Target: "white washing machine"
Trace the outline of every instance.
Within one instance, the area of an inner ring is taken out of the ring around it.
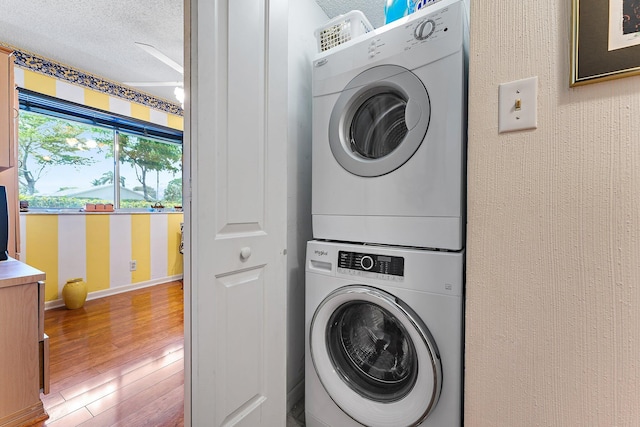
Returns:
[[[307,243],[306,278],[306,304],[305,413],[307,427],[399,427],[419,425],[425,427],[454,427],[462,425],[463,339],[463,253],[314,241]]]
[[[313,63],[313,121],[312,192],[313,236],[318,239],[376,243],[457,250],[462,249],[465,175],[467,30],[464,0],[444,0],[317,56]]]

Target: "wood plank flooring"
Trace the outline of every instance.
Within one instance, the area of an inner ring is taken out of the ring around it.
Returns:
[[[184,346],[183,297],[181,282],[169,283],[86,302],[83,308],[74,310],[58,309],[45,311],[45,330],[50,340],[50,394],[41,396],[50,418],[37,427],[112,426],[184,426],[183,404],[184,400]]]

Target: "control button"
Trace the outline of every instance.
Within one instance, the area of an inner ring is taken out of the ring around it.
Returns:
[[[371,256],[366,255],[362,257],[360,262],[361,266],[363,269],[368,271],[372,269],[374,265],[374,262]]]
[[[435,29],[435,22],[430,19],[421,22],[417,25],[414,31],[414,37],[419,40],[424,40],[428,38],[428,37],[432,35]]]

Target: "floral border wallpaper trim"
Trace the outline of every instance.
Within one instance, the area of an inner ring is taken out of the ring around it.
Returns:
[[[180,105],[172,103],[132,89],[126,86],[115,83],[75,69],[55,62],[42,57],[13,48],[14,49],[15,65],[36,72],[78,85],[144,105],[148,107],[183,117],[184,112]]]

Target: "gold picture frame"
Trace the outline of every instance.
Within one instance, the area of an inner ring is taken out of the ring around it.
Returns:
[[[640,74],[640,0],[573,0],[573,18],[571,64],[571,87]]]

